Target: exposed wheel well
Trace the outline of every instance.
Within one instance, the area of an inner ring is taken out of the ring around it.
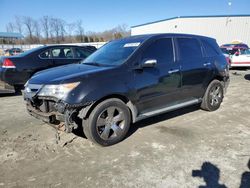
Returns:
[[[216,77],[212,77],[214,78],[212,79],[208,82],[206,86],[203,94],[202,97],[203,98],[207,89],[211,82],[215,80],[219,80],[221,83],[223,81],[223,77],[218,75],[214,76]]]
[[[97,105],[103,101],[111,98],[115,98],[119,99],[125,103],[126,105],[130,100],[128,98],[122,95],[118,94],[111,94],[113,95],[109,95],[102,98],[93,103],[89,109],[88,109],[86,114],[84,118],[85,118],[85,119],[89,117],[90,114]],[[129,109],[131,116],[132,119],[132,112],[130,108]]]
[[[216,80],[223,81],[223,77],[219,76],[215,76],[213,80],[210,81]]]

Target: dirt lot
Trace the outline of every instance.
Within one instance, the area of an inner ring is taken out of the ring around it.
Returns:
[[[250,173],[247,165],[250,155],[250,71],[238,70],[232,70],[238,74],[231,74],[231,81],[228,92],[220,109],[215,112],[206,112],[201,110],[196,106],[169,113],[145,120],[133,125],[128,137],[122,142],[111,147],[103,148],[92,144],[86,139],[73,134],[59,133],[60,140],[58,140],[56,132],[53,128],[27,115],[21,96],[1,95],[0,100],[1,107],[0,116],[0,187],[197,187],[203,185],[210,187],[215,187],[219,184],[234,188],[240,186],[243,172],[246,182],[241,184],[246,187],[250,187]]]

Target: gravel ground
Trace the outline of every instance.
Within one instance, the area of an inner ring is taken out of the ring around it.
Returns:
[[[247,166],[250,156],[250,96],[250,71],[240,70],[231,70],[231,82],[221,108],[215,112],[205,112],[194,106],[141,121],[133,125],[127,138],[120,143],[110,147],[102,147],[94,145],[82,137],[57,131],[51,127],[29,116],[26,112],[22,96],[14,96],[10,94],[1,94],[0,99],[1,108],[0,115],[0,187],[103,187],[198,187],[203,185],[207,187],[241,187],[250,187],[250,170]]]

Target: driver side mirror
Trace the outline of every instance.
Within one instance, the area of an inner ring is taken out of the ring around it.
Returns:
[[[157,60],[155,59],[147,59],[145,60],[144,60],[142,64],[142,68],[146,68],[155,67],[157,63]]]
[[[237,52],[236,51],[235,56],[239,56],[239,52]]]

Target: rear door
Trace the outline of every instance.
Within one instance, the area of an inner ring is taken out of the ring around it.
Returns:
[[[41,70],[49,68],[54,67],[53,62],[53,60],[51,56],[51,49],[49,48],[50,49],[46,49],[46,50],[41,52],[38,56],[39,58],[39,62],[38,60],[39,64],[37,65],[39,65],[38,69],[36,71],[40,70],[39,69]]]
[[[51,48],[51,57],[53,65],[54,66],[59,66],[69,64],[71,64],[75,62],[73,54],[73,49],[70,47],[55,47]]]
[[[204,93],[206,86],[206,84],[211,76],[212,72],[212,64],[211,59],[207,58],[204,58],[201,43],[198,39],[190,37],[179,37],[181,38],[176,38],[176,42],[178,47],[178,60],[181,66],[182,78],[182,92],[181,90],[183,100],[190,100],[202,97]]]
[[[176,102],[179,100],[179,95],[181,83],[180,71],[180,67],[179,62],[175,62],[175,55],[173,39],[171,38],[163,38],[153,41],[142,53],[139,61],[143,62],[146,60],[154,59],[158,61],[155,67],[145,68],[141,70],[135,70],[135,85],[137,92],[137,108],[140,114],[141,113],[167,106]]]

